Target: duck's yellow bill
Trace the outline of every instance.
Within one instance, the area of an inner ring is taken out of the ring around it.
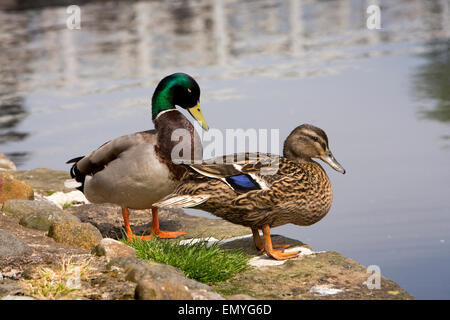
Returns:
[[[209,129],[209,128],[204,117],[201,112],[200,106],[199,102],[197,105],[193,107],[188,109],[189,112],[195,120],[197,120],[205,131],[208,131]]]

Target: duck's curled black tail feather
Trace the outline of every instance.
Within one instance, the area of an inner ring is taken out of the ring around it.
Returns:
[[[70,174],[72,178],[74,178],[77,182],[81,183],[81,186],[80,186],[75,189],[81,190],[79,191],[84,192],[84,184],[86,175],[80,171],[79,170],[77,167],[77,162],[85,157],[83,156],[79,157],[77,157],[70,160],[65,163],[67,164],[74,163],[70,170]]]

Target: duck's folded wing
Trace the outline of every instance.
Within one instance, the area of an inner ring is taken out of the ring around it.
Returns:
[[[188,165],[192,170],[201,175],[211,178],[219,179],[226,183],[232,189],[240,193],[244,193],[252,190],[267,189],[268,187],[266,176],[274,175],[278,170],[279,160],[279,156],[275,156],[270,154],[250,153],[241,153],[210,159],[205,161],[201,164],[194,164]]]
[[[256,174],[265,175],[274,174],[277,172],[279,165],[279,156],[265,153],[238,153],[209,159],[204,161],[200,164],[190,164],[189,167],[201,174],[206,176],[219,178],[241,174]]]
[[[102,169],[112,161],[118,158],[120,154],[145,141],[145,136],[152,133],[149,131],[122,136],[107,142],[86,156],[70,160],[66,163],[75,162],[77,169],[85,175],[94,174]]]

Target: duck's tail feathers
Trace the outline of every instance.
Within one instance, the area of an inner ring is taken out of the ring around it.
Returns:
[[[65,182],[65,186],[69,188],[73,188],[77,189],[82,192],[84,192],[84,184],[86,175],[80,171],[77,167],[77,162],[85,157],[83,156],[79,157],[77,157],[70,160],[65,163],[67,164],[74,163],[70,170],[70,174],[73,179],[66,180]],[[74,184],[77,183],[77,185]]]
[[[208,200],[211,197],[208,195],[169,195],[158,202],[153,204],[154,207],[163,208],[187,208],[194,207]]]

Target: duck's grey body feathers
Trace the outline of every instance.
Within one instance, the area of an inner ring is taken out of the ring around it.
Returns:
[[[119,137],[106,143],[96,150],[84,157],[73,159],[74,165],[71,173],[78,181],[83,183],[82,190],[89,201],[95,203],[115,203],[125,208],[136,209],[144,209],[151,208],[152,204],[172,192],[186,170],[183,166],[172,164],[170,152],[174,145],[186,143],[191,147],[191,152],[180,156],[185,160],[202,159],[202,148],[200,138],[191,123],[176,109],[162,114],[154,120],[156,129],[147,131],[139,132]],[[189,135],[186,141],[181,140],[171,141],[172,133],[179,128],[183,128]]]

